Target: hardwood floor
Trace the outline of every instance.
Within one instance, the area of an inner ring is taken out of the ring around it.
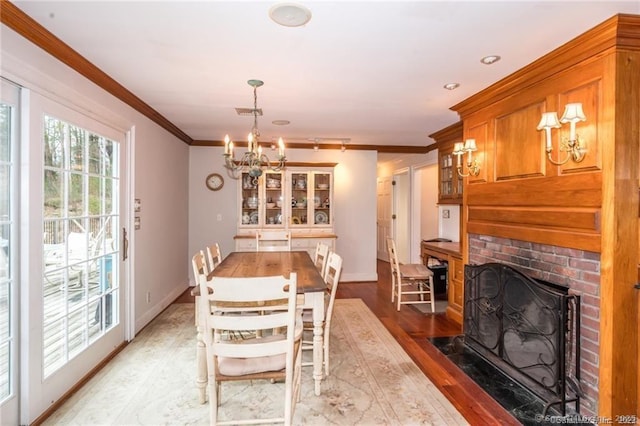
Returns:
[[[518,421],[505,410],[426,339],[430,337],[453,336],[461,333],[461,327],[446,318],[446,314],[425,315],[410,305],[403,306],[399,312],[391,302],[390,285],[391,281],[388,262],[378,261],[378,282],[340,283],[336,298],[359,298],[363,300],[425,374],[456,407],[471,425],[521,425]]]

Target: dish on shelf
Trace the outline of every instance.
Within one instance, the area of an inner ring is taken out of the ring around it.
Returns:
[[[258,224],[259,220],[259,215],[257,211],[255,211],[251,213],[250,218],[250,223],[253,224]]]
[[[277,214],[275,220],[277,224],[282,224],[282,214]]]
[[[292,222],[292,224],[301,224],[301,222],[300,218],[296,216],[292,216],[291,220]]]
[[[321,190],[325,190],[329,188],[329,185],[327,184],[319,184],[318,183],[317,188]]]
[[[268,179],[267,182],[266,187],[270,189],[277,189],[281,187],[280,180],[276,179]]]
[[[270,204],[269,201],[266,205],[267,208],[274,208],[276,205],[276,203],[271,202]]]
[[[315,213],[315,223],[318,224],[327,224],[328,222],[328,216],[326,212],[322,211],[319,211]]]

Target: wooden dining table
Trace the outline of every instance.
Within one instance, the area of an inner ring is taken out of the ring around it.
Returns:
[[[291,272],[295,272],[297,276],[298,305],[312,310],[313,324],[313,374],[315,395],[320,395],[323,375],[323,334],[326,284],[307,251],[285,251],[281,252],[231,252],[206,278],[210,280],[215,277],[250,278],[250,277],[281,276],[288,278]],[[196,298],[197,354],[197,384],[201,404],[206,401],[207,370],[206,355],[206,349],[203,338],[205,318],[200,314],[198,308],[200,291],[197,285],[192,293]]]

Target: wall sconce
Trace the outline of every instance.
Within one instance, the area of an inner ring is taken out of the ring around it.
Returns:
[[[559,121],[556,112],[547,112],[542,114],[541,120],[537,127],[537,130],[545,130],[546,140],[546,150],[547,156],[550,162],[555,165],[563,165],[570,159],[577,163],[582,161],[585,157],[586,149],[580,145],[579,137],[576,133],[576,123],[580,121],[586,121],[586,117],[584,114],[581,103],[570,103],[565,106],[565,112]],[[560,161],[555,161],[552,157],[552,147],[551,128],[561,128],[561,124],[570,123],[570,135],[568,140],[563,137],[560,144],[559,150],[567,153],[566,159]]]
[[[457,171],[459,176],[463,177],[474,176],[478,176],[480,171],[480,167],[477,161],[472,158],[472,152],[477,151],[476,143],[475,139],[467,139],[464,143],[460,142],[455,143],[454,146],[453,155],[457,155]],[[462,170],[463,168],[461,160],[462,155],[466,153],[468,155],[466,164],[467,166],[467,174],[463,174]]]

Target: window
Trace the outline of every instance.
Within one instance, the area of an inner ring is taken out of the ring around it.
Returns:
[[[14,168],[12,146],[13,148],[16,108],[3,102],[0,105],[0,404],[13,395],[15,387],[15,370],[17,365],[14,359],[17,350],[15,314],[14,310],[15,302],[13,294],[16,284],[16,278],[12,266],[14,241],[13,234],[15,227],[13,207],[15,195],[13,178]]]
[[[119,227],[118,143],[48,115],[44,119],[44,190],[43,275],[43,344],[44,376],[48,376],[85,349],[118,323],[118,281],[117,234]]]

